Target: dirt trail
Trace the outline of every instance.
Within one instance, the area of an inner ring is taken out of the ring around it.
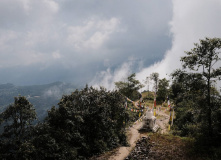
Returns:
[[[142,126],[142,122],[137,122],[137,123],[133,125],[133,126],[129,128],[128,132],[127,132],[129,136],[128,139],[129,137],[129,143],[130,147],[119,147],[119,148],[115,154],[108,159],[110,160],[122,160],[126,158],[129,154],[131,150],[135,147],[136,143],[136,142],[140,137],[140,132],[139,134],[138,129]]]
[[[115,154],[114,154],[108,159],[111,160],[123,160],[128,156],[131,151],[135,146],[136,144],[136,142],[140,137],[141,139],[141,135],[138,130],[141,128],[142,124],[142,122],[138,122],[132,126],[128,131],[129,139],[129,143],[130,147],[119,147]],[[167,132],[169,117],[164,111],[159,111],[158,114],[156,122],[159,125],[160,129],[160,133],[163,134],[167,133],[168,131]]]

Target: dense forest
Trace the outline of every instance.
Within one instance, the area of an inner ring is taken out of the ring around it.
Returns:
[[[167,78],[159,79],[159,73],[154,72],[146,77],[145,84],[141,84],[136,78],[136,73],[131,74],[125,81],[114,82],[117,90],[109,91],[102,87],[98,89],[86,86],[82,89],[77,89],[71,93],[62,96],[58,103],[58,106],[50,106],[46,116],[42,121],[35,123],[37,116],[35,109],[30,98],[23,92],[24,95],[18,96],[7,93],[15,97],[13,103],[3,108],[0,115],[0,121],[2,130],[0,137],[0,159],[86,159],[123,145],[128,146],[126,132],[126,128],[139,117],[138,113],[132,113],[125,109],[125,96],[134,101],[141,99],[140,89],[145,87],[146,96],[142,100],[153,102],[155,93],[158,105],[166,105],[169,96],[172,107],[175,111],[175,118],[170,133],[177,136],[193,138],[194,143],[194,147],[198,149],[194,152],[207,153],[211,159],[221,159],[221,102],[220,87],[221,71],[220,62],[221,39],[217,38],[206,38],[195,44],[195,47],[191,51],[187,51],[185,56],[181,58],[182,69],[177,69],[170,75],[172,80],[170,82]],[[1,88],[14,89],[13,85],[8,84],[7,86],[0,86],[1,92],[5,92]],[[150,91],[149,82],[152,81],[154,91]],[[3,96],[1,102],[6,101]],[[42,96],[34,93],[33,96]]]

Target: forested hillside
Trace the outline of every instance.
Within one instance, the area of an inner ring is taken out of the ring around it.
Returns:
[[[54,83],[42,85],[22,86],[17,86],[9,83],[7,84],[0,84],[0,112],[1,112],[10,104],[14,102],[14,97],[21,95],[26,97],[34,106],[36,110],[39,120],[42,120],[47,114],[47,110],[51,108],[51,106],[57,106],[58,103],[62,96],[62,95],[69,94],[79,87],[69,83],[56,82]]]

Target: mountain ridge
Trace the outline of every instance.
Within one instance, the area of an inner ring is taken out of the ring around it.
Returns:
[[[53,106],[57,106],[57,104],[61,98],[63,94],[69,94],[75,90],[76,89],[81,87],[70,83],[67,83],[58,81],[53,83],[38,85],[17,86],[11,83],[0,84],[0,112],[4,111],[6,107],[13,103],[14,103],[14,97],[20,96],[24,96],[34,105],[39,120],[43,120],[46,115],[48,110]]]

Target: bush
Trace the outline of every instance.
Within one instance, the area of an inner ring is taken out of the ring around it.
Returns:
[[[88,157],[98,154],[116,147],[120,145],[125,145],[126,143],[125,126],[123,122],[125,121],[125,117],[128,117],[123,104],[124,103],[124,99],[118,91],[108,92],[102,88],[99,90],[92,88],[87,87],[80,91],[77,90],[70,95],[63,96],[59,103],[59,108],[53,107],[49,112],[46,121],[51,128],[50,129],[51,135],[55,140],[59,147],[59,149],[61,145],[69,149],[68,152],[72,150],[78,154],[73,158]]]

